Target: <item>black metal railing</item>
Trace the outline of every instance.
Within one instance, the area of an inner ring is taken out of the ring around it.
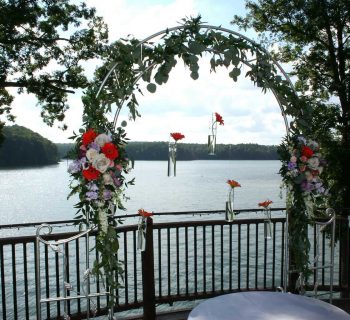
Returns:
[[[188,217],[175,222],[167,221],[156,223],[157,217],[148,220],[146,249],[141,255],[137,248],[137,224],[118,227],[120,247],[118,254],[120,260],[124,261],[124,287],[117,291],[116,311],[123,311],[144,307],[144,319],[154,319],[156,305],[207,298],[226,293],[250,290],[273,290],[284,285],[284,244],[285,218],[281,209],[273,210],[279,217],[272,219],[273,235],[270,240],[264,238],[264,218],[247,218],[237,219],[231,223],[223,220],[223,211],[214,211],[215,214],[221,213],[221,217],[211,216],[207,219],[202,219],[193,221]],[[0,238],[0,281],[1,319],[36,319],[36,292],[35,283],[36,277],[41,277],[41,298],[58,297],[62,288],[62,266],[60,260],[60,254],[45,246],[40,247],[40,275],[35,273],[36,262],[35,235],[4,237]],[[70,296],[83,291],[84,282],[86,247],[83,239],[78,239],[66,245],[67,263],[67,280],[73,287]],[[42,304],[42,319],[55,319],[63,314],[62,302],[54,301]],[[86,301],[78,299],[68,300],[68,311],[73,319],[83,318],[86,311]],[[337,245],[335,267],[334,287],[338,292],[341,288],[339,247]],[[96,305],[98,315],[106,313],[106,297],[95,297],[92,303]],[[327,262],[329,250],[327,235],[322,235],[321,260]],[[326,290],[329,286],[329,278],[326,271],[321,271],[319,290]],[[75,232],[62,232],[45,236],[50,240],[57,240],[71,237]],[[102,293],[105,289],[100,279],[91,282],[91,292]],[[315,239],[312,226],[310,229],[311,254],[315,245]],[[96,236],[93,232],[89,237],[90,249],[94,247]],[[90,253],[90,266],[98,256],[93,249]],[[202,214],[204,212],[187,212],[187,215]],[[16,228],[23,228],[27,225],[16,225]],[[256,212],[260,210],[245,210],[245,212]]]

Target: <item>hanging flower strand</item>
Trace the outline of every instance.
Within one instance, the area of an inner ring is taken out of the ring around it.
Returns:
[[[217,124],[222,125],[224,125],[224,121],[222,116],[219,113],[215,112],[212,117],[212,122],[210,127],[210,131],[208,137],[208,154],[211,155],[215,155],[216,143],[217,128]]]
[[[226,220],[230,222],[232,222],[233,221],[235,216],[234,209],[234,189],[238,187],[241,187],[240,183],[234,180],[227,180],[227,183],[230,187],[228,195],[228,198],[226,202]]]
[[[271,212],[270,206],[273,202],[270,200],[266,200],[263,202],[258,203],[258,206],[264,208],[264,213],[266,218],[264,221],[264,235],[265,239],[271,239],[272,237],[272,231]]]
[[[143,251],[145,250],[146,244],[146,237],[147,225],[147,221],[146,219],[152,216],[153,216],[153,212],[149,212],[144,210],[145,209],[140,209],[139,208],[138,213],[140,216],[139,222],[138,225],[138,229],[137,246],[138,250]]]
[[[170,133],[171,139],[172,137],[174,141],[169,141],[169,145],[168,164],[168,176],[176,176],[176,159],[177,145],[177,141],[181,140],[186,137],[181,133],[177,132],[173,132],[175,133]]]

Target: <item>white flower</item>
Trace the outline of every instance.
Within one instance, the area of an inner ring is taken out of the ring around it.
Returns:
[[[311,149],[315,150],[318,150],[319,146],[318,143],[312,140],[311,140],[310,141],[309,140],[307,144]]]
[[[318,158],[316,157],[311,157],[308,161],[308,165],[311,169],[315,170],[318,169],[320,163]]]
[[[105,211],[103,210],[99,210],[98,215],[101,227],[101,229],[106,235],[108,228],[108,224],[107,215]]]
[[[90,163],[91,161],[91,164],[94,160],[94,159],[99,153],[98,151],[92,148],[91,148],[86,152],[86,156]]]
[[[106,173],[104,173],[103,176],[103,180],[105,185],[112,185],[114,184],[113,179],[110,174]]]
[[[98,144],[101,147],[103,147],[105,143],[111,142],[111,139],[108,135],[104,134],[99,134],[95,139],[95,141],[94,142]]]
[[[97,154],[94,158],[92,163],[93,167],[102,173],[105,173],[108,168],[110,164],[110,160],[103,154]]]

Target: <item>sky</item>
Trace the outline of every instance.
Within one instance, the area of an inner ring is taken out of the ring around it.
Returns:
[[[270,145],[278,145],[286,132],[283,119],[277,102],[272,93],[263,94],[250,80],[245,78],[246,68],[236,83],[229,77],[227,69],[220,69],[215,73],[210,73],[209,61],[204,57],[200,62],[199,79],[195,81],[190,78],[190,73],[180,61],[170,75],[168,83],[157,87],[156,93],[152,94],[145,89],[143,96],[138,96],[140,117],[135,122],[129,121],[127,107],[122,111],[118,121],[128,120],[127,128],[128,138],[134,141],[168,141],[170,132],[182,132],[185,136],[183,142],[194,143],[206,143],[213,112],[217,112],[222,115],[225,125],[218,128],[217,143],[254,143]],[[245,32],[230,24],[234,15],[245,15],[244,0],[142,0],[86,0],[87,5],[96,7],[97,14],[103,17],[108,26],[110,41],[114,41],[129,35],[141,40],[157,32],[170,27],[178,26],[183,18],[202,15],[202,21],[214,26],[221,26],[238,32],[252,39],[256,39],[257,35],[252,31]],[[13,112],[16,116],[16,123],[29,128],[54,142],[72,142],[67,138],[80,129],[82,114],[81,91],[74,95],[70,95],[69,100],[70,109],[66,114],[67,131],[61,131],[57,125],[51,128],[45,125],[40,117],[40,108],[36,106],[36,100],[34,96],[23,94],[16,97],[13,106]],[[86,68],[91,71],[95,67],[90,63]]]

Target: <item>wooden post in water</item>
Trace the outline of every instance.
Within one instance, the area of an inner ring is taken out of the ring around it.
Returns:
[[[146,238],[145,251],[141,252],[142,264],[142,272],[143,294],[143,320],[156,320],[155,293],[154,265],[153,235],[153,222],[152,218],[148,217],[146,222],[147,226],[146,231]]]

